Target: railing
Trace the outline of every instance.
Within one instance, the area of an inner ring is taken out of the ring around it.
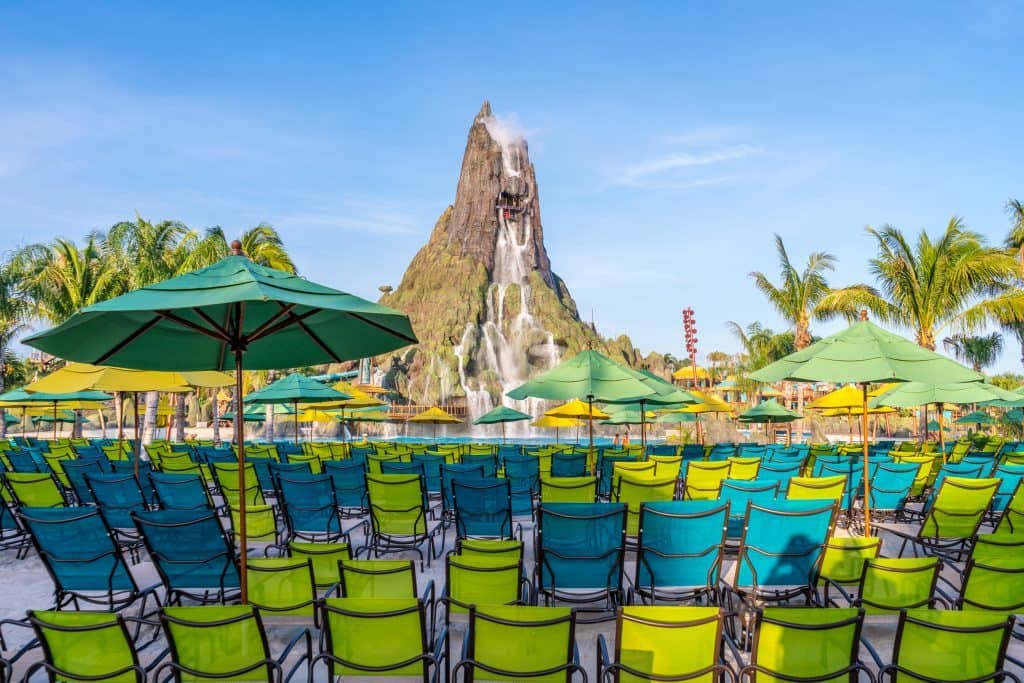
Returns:
[[[412,404],[398,405],[393,404],[387,414],[392,419],[406,419],[422,412],[433,406],[427,405]],[[440,407],[446,412],[455,417],[462,418],[469,416],[469,412],[467,406],[463,405],[445,405]]]

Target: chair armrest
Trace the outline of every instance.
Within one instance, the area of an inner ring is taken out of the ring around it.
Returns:
[[[746,666],[743,656],[737,644],[732,637],[723,628],[722,635],[723,641],[730,651],[736,662],[736,668],[742,672],[742,671]]]
[[[885,666],[883,663],[881,658],[876,650],[865,636],[861,636],[860,640],[862,645],[865,647],[880,671]]]

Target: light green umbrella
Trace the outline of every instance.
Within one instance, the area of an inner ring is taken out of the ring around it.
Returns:
[[[802,418],[802,416],[780,404],[774,399],[769,399],[761,402],[756,406],[738,416],[738,421],[744,423],[763,423],[768,424],[770,429],[772,424],[793,422]]]
[[[1024,406],[1024,398],[990,384],[978,381],[947,384],[934,384],[918,382],[908,382],[899,384],[883,394],[872,399],[869,403],[871,408],[884,406],[904,408],[935,404],[939,422],[941,426],[943,407],[946,404],[960,405],[1021,399]],[[945,458],[945,444],[942,429],[938,427],[940,450]]]
[[[322,403],[351,399],[350,395],[338,391],[314,379],[305,376],[300,373],[292,373],[262,388],[247,395],[243,399],[243,403],[254,404],[290,404],[294,415],[295,443],[299,442],[299,418],[298,403]]]
[[[678,424],[696,422],[698,419],[698,415],[694,413],[687,413],[675,411],[671,411],[657,416],[653,421],[659,423],[680,423]]]
[[[600,421],[600,424],[609,425],[619,425],[644,424],[655,419],[656,415],[651,411],[643,411],[636,407],[628,407],[617,410],[609,411],[610,418]]]
[[[473,425],[492,424],[501,424],[502,436],[503,444],[505,441],[505,424],[509,422],[514,422],[528,420],[532,419],[530,415],[506,406],[502,405],[489,411],[475,420],[474,419]]]
[[[996,420],[986,412],[980,411],[974,411],[959,418],[954,421],[957,424],[963,424],[990,425],[995,424]]]
[[[682,390],[645,369],[634,371],[638,379],[655,392],[649,396],[629,397],[622,399],[607,400],[603,402],[610,405],[638,405],[638,422],[641,426],[641,444],[646,445],[646,405],[655,405],[665,407],[679,407],[683,405],[700,403],[701,400],[689,392]],[[617,423],[605,421],[606,424],[617,424]]]
[[[243,255],[240,241],[231,243],[232,255],[210,266],[84,308],[57,327],[25,339],[27,345],[68,360],[133,369],[162,370],[235,370],[235,396],[242,396],[242,369],[285,369],[369,357],[417,343],[408,317],[397,311],[286,272],[258,265]],[[240,595],[243,603],[247,602],[247,569],[246,496],[239,498]],[[245,451],[243,421],[236,414],[239,488],[245,490]]]
[[[779,381],[852,383],[860,384],[862,392],[862,441],[864,465],[864,533],[870,537],[870,472],[868,452],[868,385],[872,383],[911,381],[939,384],[982,380],[983,376],[945,357],[868,322],[866,312],[862,311],[860,320],[839,333],[832,335],[750,374],[751,379],[772,384]]]
[[[607,402],[630,398],[648,397],[657,394],[654,390],[638,378],[636,372],[621,365],[594,350],[586,350],[567,360],[508,393],[509,397],[517,400],[532,397],[550,400],[566,401],[574,399],[585,400],[591,413],[595,402]],[[593,420],[588,418],[590,450],[593,450]]]

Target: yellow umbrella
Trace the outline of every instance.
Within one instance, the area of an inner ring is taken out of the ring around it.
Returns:
[[[699,391],[691,390],[689,392],[702,401],[700,403],[689,405],[671,412],[677,412],[698,414],[709,413],[732,413],[732,408],[727,402],[716,396]]]
[[[414,416],[407,419],[407,422],[424,423],[434,424],[433,438],[436,440],[436,432],[438,424],[455,424],[462,423],[462,420],[451,415],[438,407],[431,407]]]
[[[368,384],[350,385],[357,390],[367,394],[384,394],[389,393],[392,391],[381,386]]]
[[[555,429],[555,434],[556,444],[559,440],[559,429],[566,428],[580,427],[583,423],[579,420],[574,418],[555,417],[548,415],[544,415],[531,423],[531,426],[541,428],[551,428]]]
[[[335,390],[348,395],[352,398],[342,400],[316,403],[317,409],[346,408],[362,408],[386,405],[384,402],[372,396],[361,389],[345,381],[339,381],[331,387]],[[304,404],[300,403],[300,408],[313,404]]]
[[[759,392],[762,397],[775,398],[784,396],[783,392],[780,391],[770,386],[765,386]]]
[[[862,389],[852,384],[848,384],[813,401],[805,406],[808,409],[823,410],[822,415],[828,417],[847,416],[849,425],[849,439],[853,441],[853,416],[864,416],[863,407],[863,394]],[[879,415],[897,412],[894,408],[882,407],[868,410],[867,415]],[[889,390],[894,384],[889,383],[867,393],[869,397],[877,396]]]
[[[545,416],[557,418],[565,418],[575,420],[598,420],[609,419],[610,415],[602,410],[593,407],[586,402],[575,399],[549,410],[544,413]]]
[[[312,422],[325,423],[336,422],[342,418],[338,413],[332,411],[328,411],[310,408],[301,411],[295,419],[299,422]]]

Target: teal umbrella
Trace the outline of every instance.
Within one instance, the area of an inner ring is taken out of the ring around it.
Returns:
[[[530,415],[506,406],[502,405],[489,411],[475,420],[474,419],[473,425],[496,424],[501,424],[502,436],[503,444],[505,441],[505,424],[509,422],[514,422],[528,420],[532,419]]]
[[[259,409],[245,409],[242,418],[245,422],[264,422],[266,416],[264,411]],[[235,416],[234,411],[227,411],[220,415],[219,419],[226,421],[233,421]]]
[[[593,350],[586,350],[561,363],[530,381],[510,391],[505,395],[517,400],[533,397],[550,400],[565,401],[576,399],[586,401],[591,412],[594,402],[608,402],[623,399],[645,397],[655,395],[656,391],[639,379],[636,372]],[[590,449],[593,450],[593,419],[588,419]]]
[[[840,332],[825,338],[752,373],[750,378],[760,382],[773,383],[778,381],[856,383],[862,387],[862,444],[865,474],[864,479],[864,533],[870,536],[870,474],[868,444],[868,384],[901,381],[915,381],[936,384],[943,384],[981,380],[983,376],[949,359],[868,322],[866,311],[861,311],[861,319]]]
[[[417,343],[408,317],[400,312],[280,270],[258,265],[243,255],[241,242],[234,240],[231,255],[210,266],[83,308],[58,326],[24,340],[26,344],[53,355],[75,361],[133,369],[162,370],[235,370],[235,396],[242,396],[242,369],[286,369],[369,357]],[[247,602],[247,569],[246,496],[239,498],[239,526],[238,531],[241,601]],[[238,474],[240,490],[245,490],[245,447],[242,421],[236,414],[235,431],[238,444]]]
[[[974,411],[963,416],[954,421],[957,424],[962,424],[991,425],[996,422],[994,418],[987,413],[982,411]]]
[[[0,394],[0,407],[29,407],[49,404],[52,408],[52,419],[46,422],[52,422],[54,426],[53,437],[57,436],[57,425],[60,421],[55,419],[57,414],[58,404],[65,402],[101,402],[111,400],[114,396],[100,391],[90,390],[62,393],[29,392],[22,389],[17,389]]]
[[[787,423],[802,419],[801,415],[780,404],[774,398],[763,401],[756,406],[743,413],[737,418],[740,423],[764,423],[769,425],[768,429],[771,429],[771,425],[779,423]]]
[[[243,403],[254,404],[283,404],[290,403],[294,414],[295,442],[299,442],[299,418],[298,403],[320,403],[345,400],[353,398],[348,394],[338,391],[312,378],[304,376],[300,373],[292,373],[258,390],[247,395],[243,399]]]

